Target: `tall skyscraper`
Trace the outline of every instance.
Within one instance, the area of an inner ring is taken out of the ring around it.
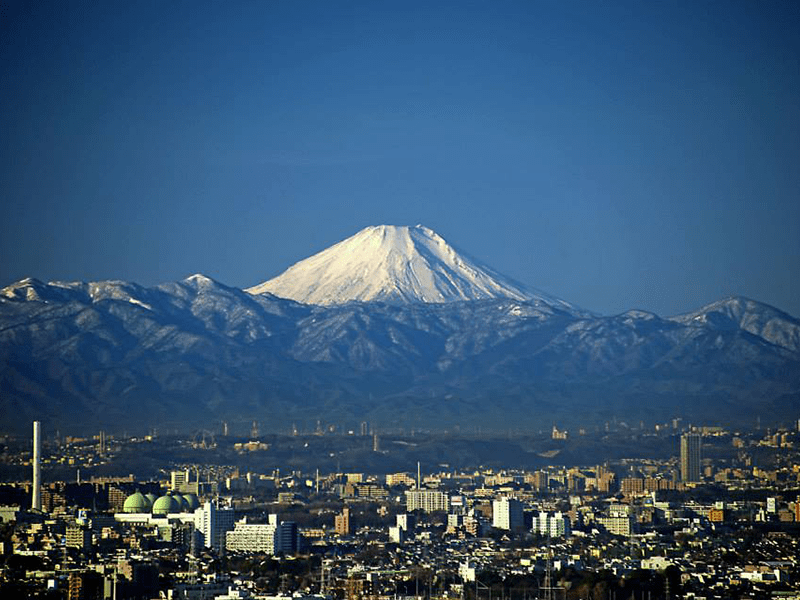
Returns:
[[[685,482],[696,482],[701,480],[701,435],[696,433],[684,433],[681,438],[681,479]]]
[[[33,421],[33,469],[32,498],[31,507],[35,510],[41,510],[41,430],[39,421]]]

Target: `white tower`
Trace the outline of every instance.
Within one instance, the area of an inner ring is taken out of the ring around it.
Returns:
[[[31,506],[33,510],[41,510],[41,474],[40,470],[41,456],[41,436],[40,421],[33,421],[33,474],[32,499]]]

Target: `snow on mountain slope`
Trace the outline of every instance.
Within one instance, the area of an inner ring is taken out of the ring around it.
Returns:
[[[245,290],[252,294],[269,293],[308,304],[325,305],[343,304],[354,301],[382,301],[392,303],[422,302],[433,303],[500,298],[538,302],[572,312],[578,309],[568,303],[544,293],[528,289],[476,260],[458,252],[431,229],[419,225],[413,226],[370,226],[317,254],[299,262],[277,277]]]
[[[676,316],[670,319],[688,326],[718,329],[741,329],[758,336],[774,344],[795,352],[800,352],[800,320],[767,304],[741,297],[730,297],[709,304],[696,311]]]

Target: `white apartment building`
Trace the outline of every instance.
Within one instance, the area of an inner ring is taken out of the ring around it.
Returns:
[[[524,528],[524,520],[522,502],[514,498],[502,497],[493,501],[493,512],[492,514],[493,520],[492,524],[495,528],[507,530],[519,530]]]
[[[259,552],[271,555],[275,553],[275,533],[278,526],[271,524],[251,524],[244,520],[235,523],[234,530],[226,532],[226,542],[225,546],[228,551],[236,551]]]
[[[554,537],[565,537],[571,535],[571,523],[569,517],[560,512],[556,512],[551,514],[546,512],[541,512],[534,518],[532,530],[536,533],[547,536]]]
[[[449,498],[445,493],[435,490],[411,490],[406,492],[406,508],[408,512],[416,510],[422,510],[426,512],[443,511],[447,512],[449,509]]]
[[[233,509],[225,507],[219,507],[216,502],[206,501],[204,505],[196,510],[194,514],[195,529],[202,534],[205,547],[212,548],[218,550],[225,546],[226,540],[225,533],[234,528],[235,522],[235,514]]]

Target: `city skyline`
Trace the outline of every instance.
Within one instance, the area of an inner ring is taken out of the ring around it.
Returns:
[[[527,466],[451,459],[440,453],[425,462],[411,459],[427,436],[389,437],[390,454],[406,454],[400,465],[376,466],[367,459],[388,451],[370,449],[369,433],[319,432],[273,437],[244,451],[236,437],[224,436],[209,447],[187,438],[104,436],[50,440],[44,431],[42,507],[32,507],[30,433],[24,443],[4,437],[4,464],[24,466],[28,477],[15,478],[6,469],[0,489],[0,520],[10,536],[3,544],[0,590],[4,597],[119,598],[200,593],[212,598],[272,598],[279,590],[301,600],[353,600],[367,595],[382,600],[397,596],[476,600],[489,595],[521,600],[561,590],[567,600],[614,595],[668,599],[690,595],[723,599],[798,593],[797,535],[800,512],[797,464],[800,435],[796,427],[773,430],[693,427],[674,421],[646,432],[621,426],[591,435],[605,440],[605,450],[577,462],[574,451],[586,434],[539,440],[562,448],[566,461],[537,454]],[[702,437],[710,450],[696,481],[686,481],[687,441]],[[345,470],[316,468],[323,453],[312,450],[304,463],[296,460],[309,444],[356,458]],[[87,473],[76,480],[55,474],[60,462]],[[150,456],[143,471],[129,460],[141,451]],[[654,455],[644,440],[661,439],[664,454]],[[355,439],[365,453],[355,457],[347,448]],[[608,452],[615,445],[625,452],[614,459]],[[203,475],[191,476],[200,461]],[[175,452],[191,448],[192,458]]]

